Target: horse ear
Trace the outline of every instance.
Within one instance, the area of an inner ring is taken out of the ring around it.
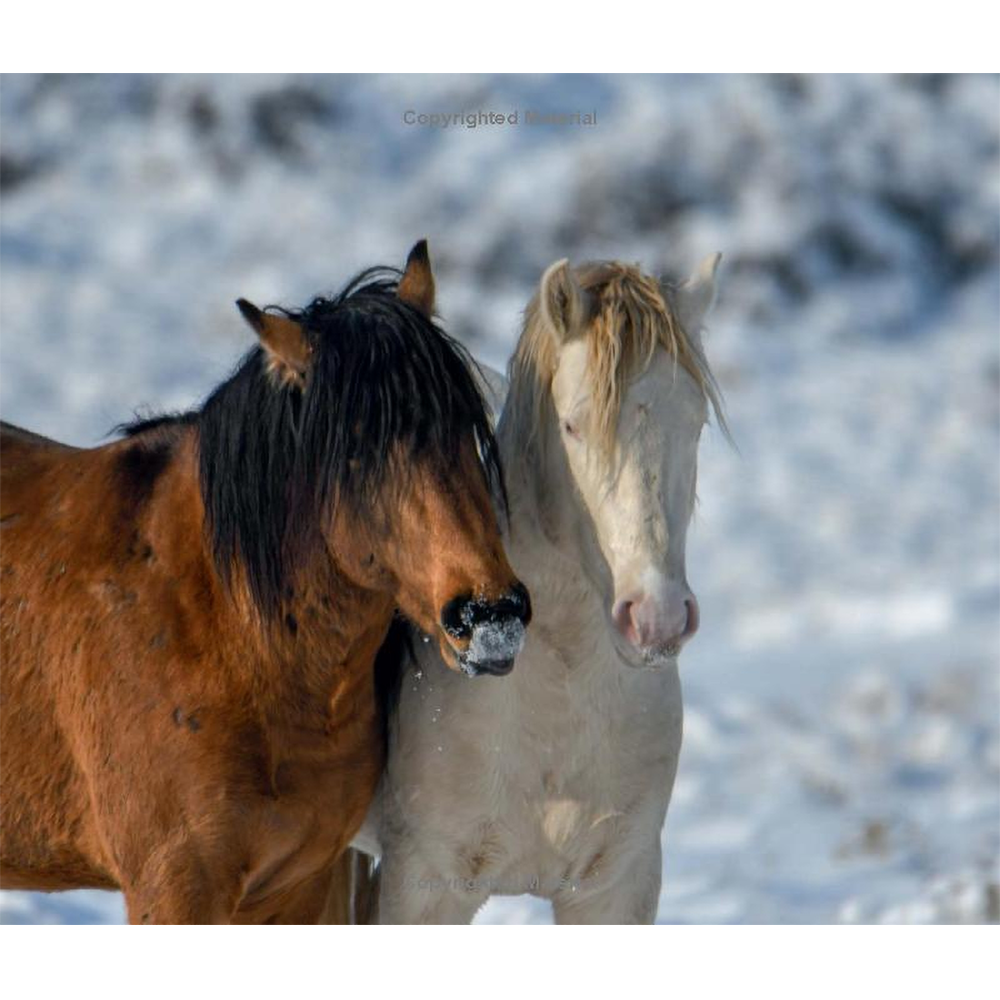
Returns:
[[[717,252],[709,255],[702,260],[694,273],[675,290],[675,300],[683,327],[689,334],[697,335],[714,303],[716,295],[715,275],[722,255]]]
[[[408,256],[404,273],[398,285],[397,294],[400,299],[418,310],[429,319],[433,313],[435,301],[435,284],[429,256],[427,240],[423,239],[415,244]]]
[[[571,338],[577,330],[584,314],[584,295],[570,267],[567,258],[552,264],[543,274],[540,287],[540,305],[543,316],[561,343]]]
[[[264,312],[248,301],[241,298],[236,303],[243,317],[257,334],[268,357],[268,368],[284,382],[303,386],[312,349],[299,322],[279,314]]]

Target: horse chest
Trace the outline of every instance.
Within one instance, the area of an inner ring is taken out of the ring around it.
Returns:
[[[549,895],[572,880],[607,878],[658,835],[669,796],[680,740],[680,692],[676,671],[627,673],[611,655],[591,664],[591,673],[570,670],[530,634],[512,677],[493,688],[451,677],[425,663],[419,680],[411,676],[403,685],[397,719],[398,731],[380,801],[381,828],[377,832],[388,855],[412,837],[439,872],[466,879],[482,879],[503,892]]]
[[[511,808],[510,856],[517,859],[516,865],[550,875],[574,870],[583,858],[625,849],[641,829],[646,809],[638,808],[649,791],[636,774],[615,774],[597,764],[596,770],[574,770],[570,774],[538,763],[540,767],[529,777],[526,773],[509,785],[508,796],[511,801],[520,796],[520,808]]]
[[[604,698],[596,691],[544,683],[540,679],[531,699],[536,711],[519,710],[518,751],[504,783],[504,807],[499,811],[509,828],[508,844],[511,872],[534,871],[545,885],[565,884],[566,880],[590,879],[624,861],[659,832],[668,802],[680,744],[680,692],[675,675],[627,677],[624,688],[606,689]]]

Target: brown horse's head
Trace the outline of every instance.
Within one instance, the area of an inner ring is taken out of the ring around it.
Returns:
[[[446,663],[469,674],[505,674],[511,667],[530,616],[530,599],[505,558],[495,510],[505,505],[497,445],[465,351],[433,323],[434,283],[425,241],[412,250],[404,272],[367,271],[333,299],[316,299],[303,310],[261,310],[241,299],[238,307],[260,338],[261,346],[207,403],[201,418],[202,479],[217,560],[222,568],[241,561],[253,599],[264,613],[273,615],[317,544],[324,544],[336,569],[357,586],[386,595],[427,634],[437,635]]]
[[[511,668],[531,613],[529,595],[511,569],[502,546],[491,496],[475,440],[471,433],[458,443],[450,468],[442,468],[440,457],[432,452],[407,456],[400,450],[392,462],[400,481],[386,484],[384,492],[372,498],[372,518],[334,518],[330,544],[344,570],[360,585],[391,593],[398,607],[427,635],[436,635],[446,663],[469,674],[506,674]]]

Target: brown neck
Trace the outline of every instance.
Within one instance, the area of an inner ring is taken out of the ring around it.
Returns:
[[[237,566],[228,587],[217,572],[205,524],[205,512],[200,489],[196,437],[192,429],[178,443],[156,503],[151,505],[149,530],[159,536],[157,546],[171,562],[175,580],[195,581],[194,592],[179,595],[195,634],[207,629],[217,645],[219,634],[229,635],[231,654],[221,666],[267,716],[274,719],[295,714],[299,725],[329,725],[332,702],[344,703],[344,691],[371,692],[373,661],[390,623],[395,606],[390,594],[365,589],[350,581],[332,559],[325,545],[318,544],[308,564],[301,566],[278,612],[266,622],[252,603],[244,575]]]

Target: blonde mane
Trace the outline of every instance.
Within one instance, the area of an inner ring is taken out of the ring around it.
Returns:
[[[592,386],[591,432],[601,454],[608,459],[613,451],[620,406],[629,383],[647,370],[660,346],[695,379],[725,436],[729,436],[720,390],[698,341],[685,330],[673,306],[671,291],[640,271],[638,267],[617,262],[586,263],[573,271],[588,303],[579,334],[588,340],[588,373]],[[509,366],[510,389],[499,434],[505,439],[509,433],[521,448],[533,448],[551,402],[551,387],[558,360],[557,337],[544,319],[537,293],[526,309],[523,331]]]

